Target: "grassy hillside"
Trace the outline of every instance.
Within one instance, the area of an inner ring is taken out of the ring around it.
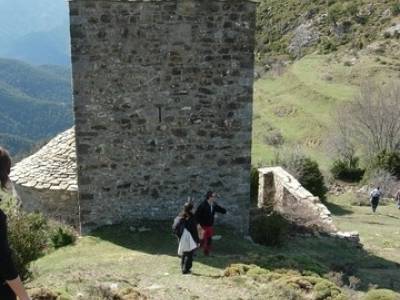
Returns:
[[[331,200],[336,221],[342,230],[360,230],[365,249],[356,248],[344,242],[323,237],[291,237],[281,248],[272,248],[255,245],[239,237],[227,228],[217,227],[217,233],[223,237],[214,243],[215,251],[213,257],[204,257],[200,252],[196,255],[192,275],[182,276],[179,269],[179,259],[176,254],[177,244],[176,239],[170,232],[170,224],[162,223],[148,223],[144,226],[150,231],[138,232],[139,226],[122,225],[106,227],[95,232],[90,236],[81,238],[76,245],[61,249],[34,262],[35,278],[29,285],[36,287],[47,287],[62,294],[65,299],[75,299],[79,293],[85,299],[111,299],[94,295],[96,291],[112,286],[116,290],[132,288],[151,299],[269,299],[273,300],[302,299],[363,299],[367,291],[372,288],[386,288],[400,292],[400,282],[398,278],[400,258],[397,251],[400,242],[400,238],[397,222],[400,217],[400,212],[392,205],[381,208],[378,215],[372,215],[367,208],[352,207],[346,204],[349,199],[335,198]],[[237,263],[254,264],[247,273],[237,266],[228,267]],[[351,281],[355,286],[351,289],[347,288]],[[387,299],[398,299],[399,294]],[[228,271],[230,276],[224,276],[224,271]]]
[[[328,168],[331,158],[324,147],[325,142],[332,127],[332,117],[338,106],[346,101],[351,101],[358,92],[361,82],[367,80],[376,80],[380,82],[387,82],[398,78],[400,60],[365,52],[356,56],[344,53],[325,55],[314,54],[308,55],[288,66],[280,76],[269,73],[256,82],[255,87],[253,133],[253,163],[267,163],[273,158],[275,153],[280,151],[279,147],[268,144],[268,137],[278,131],[282,134],[284,142],[280,147],[287,147],[292,148],[297,145],[301,146],[307,154],[318,160],[324,169]]]
[[[298,146],[307,154],[317,160],[325,171],[329,169],[332,158],[324,146],[333,124],[332,117],[339,106],[344,102],[352,100],[359,91],[361,82],[368,80],[383,83],[399,79],[400,63],[400,2],[396,0],[375,1],[359,0],[352,1],[344,0],[295,1],[261,0],[258,8],[257,21],[257,71],[261,78],[255,83],[253,149],[253,164],[268,163],[285,148],[292,149]]]
[[[62,70],[58,67],[45,66],[41,67],[36,67],[14,60],[0,59],[0,103],[1,107],[0,114],[0,144],[6,147],[14,154],[21,151],[26,151],[37,141],[51,137],[72,125],[72,102],[70,77],[68,69]]]

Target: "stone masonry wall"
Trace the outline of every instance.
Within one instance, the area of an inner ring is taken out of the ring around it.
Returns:
[[[221,220],[247,232],[250,197],[251,135],[255,17],[256,3],[244,0],[227,1],[205,0],[146,1],[132,0],[72,0],[70,4],[72,51],[79,188],[82,226],[84,230],[129,219],[166,219],[175,216],[188,196],[194,196],[198,201],[202,200],[207,190],[217,190],[222,196],[220,203],[230,211]]]
[[[22,200],[23,209],[29,212],[39,212],[57,221],[71,225],[79,231],[79,217],[78,194],[76,191],[58,190],[43,189],[39,190],[34,188],[20,185],[15,185],[15,187],[19,196]]]
[[[314,230],[329,233],[336,233],[337,229],[334,224],[330,212],[325,205],[320,202],[319,198],[314,196],[301,185],[295,178],[280,167],[273,167],[269,168],[259,168],[259,185],[258,208],[266,207],[273,209],[295,224]]]

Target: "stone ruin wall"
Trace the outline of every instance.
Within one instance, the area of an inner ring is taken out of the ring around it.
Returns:
[[[327,233],[335,233],[338,231],[332,220],[331,213],[324,204],[322,204],[318,197],[314,196],[299,183],[295,178],[280,167],[272,167],[268,168],[259,168],[259,184],[258,207],[261,208],[265,207],[273,209],[290,221],[300,226],[314,230]]]
[[[129,219],[165,219],[175,216],[188,196],[194,196],[198,202],[202,200],[206,191],[210,189],[218,191],[222,197],[221,202],[229,211],[222,221],[247,232],[250,203],[251,132],[254,59],[255,3],[244,0],[203,0],[148,1],[130,0],[71,0],[70,5],[74,98],[81,219],[84,230]]]
[[[59,222],[73,226],[77,230],[79,231],[79,218],[78,195],[77,191],[63,190],[37,189],[31,187],[27,187],[23,185],[15,185],[18,195],[22,200],[22,205],[23,209],[29,212],[39,212],[46,216]]]

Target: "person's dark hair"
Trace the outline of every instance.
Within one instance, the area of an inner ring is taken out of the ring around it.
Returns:
[[[6,187],[6,185],[9,180],[9,176],[11,169],[11,159],[9,154],[4,148],[0,147],[0,188],[5,189]]]
[[[206,200],[210,199],[214,193],[213,191],[209,191],[206,193],[205,200]]]
[[[181,212],[180,215],[183,218],[188,218],[192,216],[193,216],[192,210],[194,206],[192,202],[188,202],[186,203],[185,203]]]

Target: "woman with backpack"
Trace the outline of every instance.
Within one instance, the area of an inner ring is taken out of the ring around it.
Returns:
[[[198,247],[200,241],[198,236],[197,225],[193,212],[193,202],[187,202],[184,206],[181,213],[174,219],[173,229],[179,240],[178,255],[182,256],[181,257],[181,266],[182,274],[190,274],[192,266],[193,260],[193,256],[195,251]]]
[[[0,300],[16,300],[17,295],[20,300],[28,300],[30,299],[24,288],[21,280],[13,263],[11,250],[8,243],[7,230],[7,218],[4,212],[0,208]],[[9,175],[11,167],[11,160],[7,151],[0,147],[0,200],[4,200],[12,197],[11,186]]]

